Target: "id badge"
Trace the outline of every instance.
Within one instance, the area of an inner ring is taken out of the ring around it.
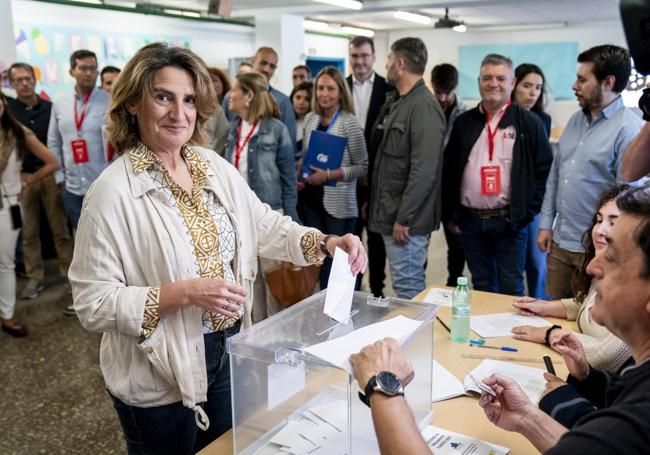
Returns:
[[[495,195],[499,195],[501,191],[500,166],[481,166],[481,194],[491,196]]]
[[[79,139],[71,141],[71,146],[74,162],[78,164],[85,163],[89,161],[87,146],[87,142],[83,139]]]

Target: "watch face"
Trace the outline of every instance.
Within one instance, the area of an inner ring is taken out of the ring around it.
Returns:
[[[378,384],[386,393],[394,395],[400,393],[402,386],[401,382],[397,376],[393,373],[384,371],[377,374],[376,378]]]

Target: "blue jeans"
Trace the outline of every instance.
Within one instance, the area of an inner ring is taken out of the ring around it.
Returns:
[[[354,233],[355,226],[357,218],[336,218],[327,213],[323,207],[319,207],[311,204],[304,205],[304,224],[311,227],[318,229],[325,234],[329,234],[341,236],[350,233]],[[321,266],[320,275],[320,289],[326,289],[332,264],[332,259],[326,258]]]
[[[62,197],[65,209],[72,226],[76,231],[78,224],[79,220],[83,202],[84,196],[79,196],[68,191],[65,188],[62,192]]]
[[[403,245],[398,245],[393,239],[392,235],[386,235],[382,235],[390,270],[393,289],[396,294],[399,298],[410,299],[417,295],[426,287],[425,282],[425,265],[427,258],[430,235],[411,235],[409,242]]]
[[[473,286],[475,290],[487,291],[520,296],[524,294],[523,274],[525,259],[527,232],[526,228],[516,230],[503,216],[494,216],[483,219],[466,208],[461,207],[458,225],[462,232],[461,238],[468,266],[471,273]]]
[[[226,351],[226,339],[239,331],[240,322],[224,331],[204,335],[208,387],[207,402],[199,404],[205,411],[210,421],[210,425],[207,431],[200,430],[195,423],[193,411],[179,402],[157,407],[143,408],[129,405],[111,395],[116,410],[123,429],[129,455],[151,454],[174,455],[194,454],[209,444],[231,428],[232,422],[229,357]]]
[[[540,251],[537,245],[536,241],[539,231],[541,214],[537,214],[532,221],[526,228],[528,233],[526,252],[526,267],[525,265],[528,289],[528,295],[540,299],[546,299],[545,289],[547,269],[546,270],[547,253]]]

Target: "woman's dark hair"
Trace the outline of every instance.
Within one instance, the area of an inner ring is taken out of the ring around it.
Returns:
[[[0,100],[4,107],[4,111],[0,119],[0,143],[11,145],[14,139],[19,158],[22,158],[23,151],[26,150],[26,144],[25,131],[23,127],[10,113],[8,109],[7,97],[0,91]]]
[[[599,210],[609,202],[617,199],[617,197],[630,188],[628,185],[620,185],[602,193],[600,198],[597,204],[597,208],[593,216],[591,225],[584,233],[582,237],[582,243],[585,251],[583,260],[580,269],[574,274],[573,281],[573,288],[576,302],[580,304],[584,303],[590,288],[593,277],[587,273],[586,269],[588,265],[595,256],[595,248],[592,237],[592,231],[597,222]]]
[[[650,279],[650,190],[648,186],[633,187],[623,193],[616,201],[621,213],[638,216],[642,218],[633,235],[634,242],[636,243],[643,253],[643,257],[644,265],[639,274],[640,277],[646,280]]]
[[[544,108],[543,106],[546,89],[546,78],[540,67],[534,64],[524,63],[516,67],[515,72],[516,83],[511,95],[511,99],[514,100],[517,86],[519,85],[528,74],[537,74],[541,76],[542,80],[542,87],[540,95],[531,109],[531,111],[538,112],[544,112]]]
[[[297,92],[301,91],[305,91],[307,92],[310,105],[311,107],[311,102],[313,94],[313,81],[303,81],[294,87],[290,95],[290,100],[293,107],[293,99]],[[296,119],[298,118],[298,115],[294,112]]]

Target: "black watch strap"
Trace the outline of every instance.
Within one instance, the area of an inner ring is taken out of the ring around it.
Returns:
[[[331,258],[332,258],[332,254],[327,250],[327,243],[331,238],[338,237],[335,235],[328,235],[323,238],[319,244],[319,247],[321,251],[326,257]]]

